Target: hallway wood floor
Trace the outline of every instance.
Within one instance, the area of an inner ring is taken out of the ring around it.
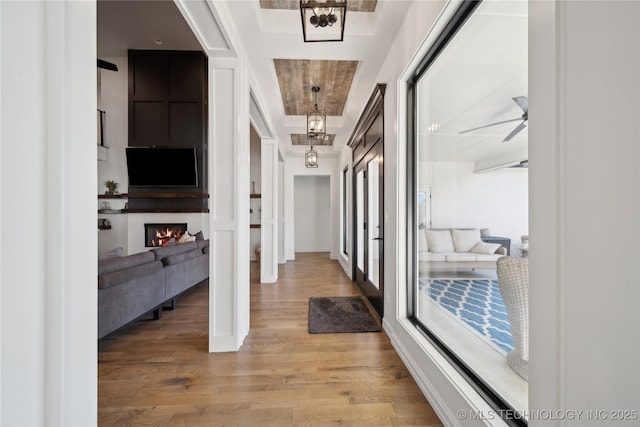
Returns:
[[[297,259],[280,266],[278,283],[259,285],[257,263],[251,262],[251,331],[239,352],[208,354],[208,283],[200,284],[181,296],[175,311],[166,311],[158,321],[139,321],[99,341],[98,386],[98,421],[100,426],[152,425],[157,426],[317,426],[343,425],[354,426],[436,426],[442,425],[397,355],[385,333],[333,334],[310,335],[307,331],[308,297],[313,296],[359,296],[357,288],[346,276],[337,262],[329,259],[326,253],[296,254]]]

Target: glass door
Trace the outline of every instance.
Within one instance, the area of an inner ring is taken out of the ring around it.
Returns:
[[[380,317],[383,315],[383,226],[382,222],[383,214],[383,167],[382,144],[378,142],[363,158],[355,167],[355,261],[355,281]]]

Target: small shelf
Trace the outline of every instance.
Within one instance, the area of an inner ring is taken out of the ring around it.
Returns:
[[[261,198],[261,194],[257,193],[253,193],[249,195],[251,199],[257,198]]]
[[[98,212],[100,214],[119,214],[123,213],[123,210],[119,209],[99,209]]]
[[[110,225],[108,225],[103,226],[98,226],[98,229],[101,230],[108,230],[112,229],[112,226]]]
[[[253,229],[257,229],[261,228],[261,224],[250,224],[250,228]]]
[[[151,192],[149,193],[128,193],[109,195],[103,194],[99,194],[98,197],[100,199],[119,199],[128,198],[133,199],[137,198],[154,199],[174,198],[185,199],[191,199],[195,198],[204,199],[208,199],[210,194],[206,193],[188,192],[183,193],[177,192]]]
[[[209,208],[141,208],[139,209],[123,209],[121,213],[209,213]]]
[[[128,198],[128,196],[125,192],[125,194],[114,194],[110,195],[104,194],[100,194],[98,195],[98,199],[121,199]]]

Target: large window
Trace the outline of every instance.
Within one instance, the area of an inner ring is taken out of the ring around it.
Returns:
[[[465,2],[450,25],[428,53],[410,81],[410,105],[413,111],[409,125],[410,145],[409,154],[410,224],[408,240],[411,257],[409,281],[410,311],[416,326],[429,336],[481,393],[499,409],[527,410],[527,374],[516,362],[526,365],[526,360],[513,360],[516,346],[523,357],[528,358],[521,350],[529,344],[522,342],[522,331],[512,317],[511,308],[516,305],[522,318],[528,313],[528,305],[521,301],[513,303],[504,293],[504,280],[498,280],[498,258],[509,255],[519,264],[526,255],[524,243],[528,232],[528,164],[527,9],[527,1],[486,1],[479,3]],[[526,273],[521,286],[526,286]]]

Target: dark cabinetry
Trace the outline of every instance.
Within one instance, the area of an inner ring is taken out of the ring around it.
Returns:
[[[134,147],[165,147],[196,148],[198,187],[179,188],[128,188],[128,194],[168,192],[173,193],[190,192],[207,193],[207,156],[207,63],[205,55],[201,52],[183,51],[151,51],[129,50],[129,130],[128,145]],[[138,198],[130,201],[130,209],[146,209],[159,208],[170,209],[173,203],[180,209],[207,209],[207,197],[202,198],[160,199],[150,199]],[[161,168],[180,168],[180,164],[157,165]]]

